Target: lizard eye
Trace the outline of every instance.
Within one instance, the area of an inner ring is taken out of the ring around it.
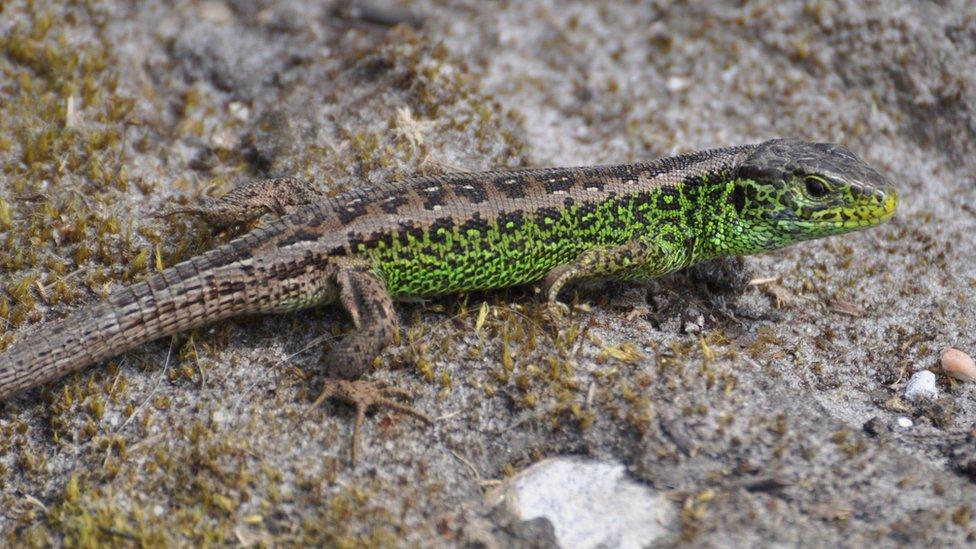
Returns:
[[[814,198],[822,198],[828,193],[828,189],[820,178],[809,177],[805,181],[805,187],[808,194]]]

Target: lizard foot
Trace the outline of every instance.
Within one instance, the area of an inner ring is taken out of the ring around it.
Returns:
[[[202,219],[208,224],[216,228],[223,228],[248,224],[266,214],[280,217],[296,211],[299,207],[310,204],[324,197],[324,191],[311,181],[288,177],[270,179],[261,179],[236,187],[219,199],[205,199],[201,203],[157,212],[153,217],[160,218],[168,218],[175,215],[192,215]]]
[[[389,387],[384,381],[346,380],[333,378],[326,381],[324,389],[320,395],[302,415],[306,416],[327,399],[333,398],[354,406],[356,410],[356,419],[354,425],[352,448],[352,464],[357,464],[360,445],[361,428],[364,422],[366,410],[373,407],[386,407],[412,416],[430,425],[434,423],[428,415],[414,408],[393,400],[394,397],[407,398],[412,397],[407,391],[393,387]]]

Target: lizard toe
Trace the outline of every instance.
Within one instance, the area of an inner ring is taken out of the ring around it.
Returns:
[[[434,422],[427,414],[413,407],[395,401],[390,397],[399,397],[410,398],[409,392],[395,387],[389,387],[386,381],[350,380],[330,378],[326,382],[323,391],[306,413],[317,407],[327,399],[334,398],[356,408],[356,418],[353,431],[352,452],[352,463],[357,464],[361,446],[361,427],[364,422],[365,414],[370,408],[387,408],[409,415],[430,425]]]

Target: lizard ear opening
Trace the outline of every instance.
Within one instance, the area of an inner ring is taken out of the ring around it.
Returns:
[[[734,187],[732,194],[732,201],[734,206],[737,213],[741,214],[745,207],[745,193],[743,187],[737,184]]]

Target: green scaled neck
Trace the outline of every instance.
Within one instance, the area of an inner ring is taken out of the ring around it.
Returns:
[[[717,178],[702,186],[704,200],[698,201],[697,234],[691,260],[692,264],[723,256],[747,254],[753,252],[749,247],[744,234],[745,228],[736,211],[733,197],[736,181],[730,177]]]
[[[756,183],[750,180],[744,180],[728,177],[721,181],[716,181],[717,188],[713,188],[708,199],[700,202],[698,232],[700,236],[696,239],[693,259],[695,263],[723,256],[746,255],[766,251],[784,246],[791,242],[774,239],[767,229],[751,222],[747,216],[743,216],[737,208],[741,208],[741,190]]]

